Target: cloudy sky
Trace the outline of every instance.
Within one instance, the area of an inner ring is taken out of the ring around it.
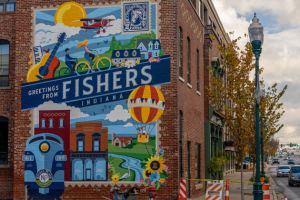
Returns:
[[[282,142],[296,142],[300,143],[300,101],[298,100],[300,97],[300,11],[300,0],[241,0],[212,0],[218,12],[220,18],[227,32],[234,31],[235,36],[241,36],[248,32],[248,27],[253,16],[253,13],[256,12],[258,17],[263,25],[265,32],[265,38],[263,46],[263,51],[261,57],[261,64],[265,69],[263,75],[264,79],[270,84],[277,82],[281,85],[288,84],[288,89],[283,100],[286,113],[282,120],[284,127],[276,136]]]

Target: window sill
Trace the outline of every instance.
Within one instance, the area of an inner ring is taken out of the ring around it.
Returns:
[[[196,91],[196,94],[200,96],[201,96],[201,95],[200,91]]]
[[[0,164],[0,169],[9,168],[10,168],[10,165],[8,164]]]
[[[0,90],[6,90],[11,89],[11,86],[5,86],[1,87],[0,85]]]
[[[179,80],[184,83],[185,82],[184,77],[183,79],[180,75],[179,78]]]
[[[190,88],[192,88],[192,85],[189,83],[187,83],[187,86]]]

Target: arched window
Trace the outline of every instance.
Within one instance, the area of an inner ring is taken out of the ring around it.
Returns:
[[[81,133],[77,135],[77,151],[79,152],[83,152],[84,150],[84,134]]]
[[[7,164],[8,160],[8,118],[2,117],[0,115],[0,164]]]
[[[49,120],[49,128],[53,128],[53,119],[51,117]]]
[[[189,83],[190,85],[191,81],[191,42],[189,37],[187,37],[187,83]]]
[[[9,86],[9,41],[1,39],[0,40],[0,87],[5,87]]]
[[[45,123],[45,119],[43,117],[41,120],[41,128],[45,128],[46,127]]]
[[[60,118],[59,123],[59,128],[63,128],[64,126],[64,119],[62,118]]]
[[[178,65],[179,75],[181,77],[183,77],[183,31],[181,27],[179,27],[179,46],[178,61],[179,67]]]
[[[93,136],[93,151],[96,152],[100,151],[100,134],[98,133],[94,133]]]

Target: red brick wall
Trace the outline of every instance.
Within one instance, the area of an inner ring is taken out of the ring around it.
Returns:
[[[184,153],[183,157],[184,161],[184,176],[187,176],[188,172],[188,168],[187,141],[191,142],[190,153],[190,161],[191,165],[190,169],[191,173],[191,178],[195,178],[195,144],[201,144],[200,165],[200,178],[205,178],[205,159],[204,148],[205,144],[204,139],[204,76],[204,61],[203,56],[204,34],[203,36],[204,29],[203,25],[194,9],[193,5],[187,0],[180,0],[178,7],[178,13],[177,17],[178,21],[178,25],[177,29],[179,30],[179,25],[183,31],[183,77],[178,82],[178,109],[183,111],[183,147]],[[191,84],[187,84],[187,65],[188,59],[187,50],[188,46],[187,37],[189,37],[191,42]],[[191,181],[191,197],[198,197],[204,191],[201,189],[196,189],[196,181]],[[200,64],[200,91],[197,92],[197,88],[196,84],[197,80],[197,49],[199,50]],[[204,188],[204,185],[201,186]]]
[[[12,106],[12,117],[14,125],[12,129],[13,135],[11,136],[18,139],[12,140],[14,165],[13,166],[14,173],[13,180],[13,199],[24,199],[24,191],[20,188],[24,188],[23,179],[23,169],[22,154],[25,148],[25,143],[30,134],[30,112],[21,112],[21,103],[20,98],[21,90],[20,86],[25,80],[28,69],[28,56],[31,51],[32,32],[33,20],[32,15],[33,13],[31,8],[46,7],[54,4],[58,5],[66,1],[59,0],[55,1],[47,0],[17,0],[16,20],[14,24],[10,24],[11,27],[15,27],[16,34],[15,43],[16,44],[15,51],[16,58],[14,72],[15,76],[13,80],[13,91],[10,95],[14,99],[10,105]],[[166,162],[170,170],[170,175],[167,181],[167,186],[160,189],[158,199],[163,200],[177,199],[178,193],[178,140],[177,119],[178,113],[177,104],[177,79],[178,79],[176,66],[176,53],[177,47],[174,41],[176,34],[176,22],[177,10],[173,0],[164,0],[160,2],[161,10],[160,18],[161,34],[160,38],[165,53],[172,55],[172,62],[171,77],[172,83],[161,87],[166,99],[167,107],[164,116],[162,117],[160,142],[165,151]],[[101,195],[108,194],[109,188],[105,187],[80,186],[73,188],[66,188],[62,199],[102,199]],[[106,2],[121,2],[112,0],[110,1],[80,0],[81,3]],[[146,199],[145,195],[140,199]]]
[[[13,13],[8,14],[0,13],[0,39],[8,40],[10,43],[10,49],[13,51],[10,51],[9,66],[9,86],[4,88],[0,87],[0,115],[9,119],[9,127],[8,150],[9,152],[8,157],[8,161],[7,165],[0,166],[0,199],[8,199],[12,197],[12,166],[13,165],[12,158],[12,152],[13,144],[12,146],[13,139],[12,134],[13,136],[13,123],[14,123],[11,119],[13,108],[12,104],[10,103],[13,99],[13,95],[11,95],[14,87],[14,81],[13,83],[14,78],[15,54],[13,50],[15,47],[15,25],[14,18],[15,14]]]

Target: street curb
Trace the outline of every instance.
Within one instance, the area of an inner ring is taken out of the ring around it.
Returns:
[[[272,190],[273,200],[278,200],[276,192],[276,189],[275,188]],[[275,186],[276,188],[276,184],[274,180],[271,175],[270,173],[269,176],[270,181],[268,181],[274,185],[274,188]],[[267,168],[269,171],[269,167],[267,164]]]

